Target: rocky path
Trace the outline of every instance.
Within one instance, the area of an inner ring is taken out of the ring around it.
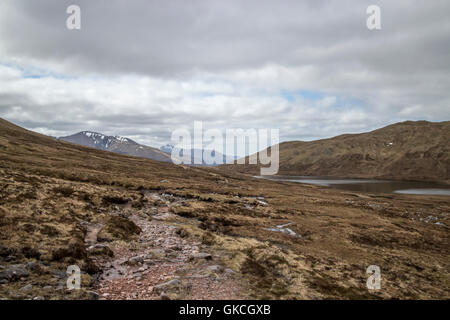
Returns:
[[[167,207],[159,207],[151,220],[137,215],[132,215],[128,218],[142,229],[137,240],[132,242],[117,241],[110,245],[111,253],[106,245],[95,243],[95,235],[98,231],[99,225],[91,226],[87,234],[86,242],[91,245],[90,249],[102,253],[94,258],[103,271],[95,290],[99,295],[100,299],[243,299],[233,270],[224,268],[220,262],[220,258],[207,252],[207,248],[177,232],[177,227],[166,221],[174,217],[168,212]]]

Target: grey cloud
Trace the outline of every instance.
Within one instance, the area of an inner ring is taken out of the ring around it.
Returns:
[[[75,1],[82,9],[82,31],[70,31],[65,28],[66,9],[73,1],[15,1],[7,1],[1,20],[5,50],[9,54],[35,58],[60,65],[74,72],[78,70],[106,72],[131,72],[155,75],[173,75],[200,69],[215,71],[261,66],[272,61],[286,66],[320,63],[341,68],[359,64],[377,71],[389,72],[393,70],[406,71],[428,68],[438,69],[448,64],[449,42],[442,40],[448,39],[449,25],[446,13],[450,8],[448,1],[376,1],[382,8],[383,29],[377,33],[369,31],[365,28],[366,7],[374,1],[240,1],[202,0],[184,1]]]
[[[170,130],[180,126],[190,127],[194,120],[202,120],[219,127],[278,127],[284,140],[320,138],[347,132],[360,132],[398,121],[409,119],[449,120],[450,64],[450,2],[445,0],[361,1],[236,0],[148,1],[70,0],[52,1],[3,0],[0,6],[0,64],[6,65],[0,72],[0,115],[27,127],[62,135],[81,130],[93,130],[130,136],[149,143],[162,143],[170,138]],[[336,106],[320,107],[313,101],[286,102],[279,94],[283,91],[313,91],[343,99]],[[79,4],[82,11],[82,30],[69,32],[65,26],[67,5]],[[380,5],[382,14],[382,31],[370,31],[365,27],[367,6],[374,3]],[[21,68],[34,67],[50,72],[50,77],[26,81],[12,71],[11,65]],[[52,73],[74,78],[69,80],[52,78]]]

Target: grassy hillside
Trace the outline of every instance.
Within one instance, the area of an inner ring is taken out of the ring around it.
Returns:
[[[176,275],[184,288],[173,293],[172,298],[233,298],[236,291],[241,298],[294,299],[333,298],[337,299],[424,298],[449,299],[449,249],[450,201],[448,197],[367,194],[341,191],[286,182],[263,181],[232,173],[225,173],[215,168],[199,168],[180,166],[83,147],[57,140],[25,130],[0,119],[0,273],[0,297],[11,299],[43,298],[48,299],[93,298],[95,292],[118,289],[122,295],[100,296],[106,299],[118,297],[156,299],[160,297],[158,290],[147,290]],[[151,254],[148,273],[133,277],[136,267],[128,259],[123,267],[127,273],[110,283],[101,278],[116,258],[137,253]],[[79,265],[83,273],[81,290],[65,290],[65,269],[72,264]],[[366,268],[373,264],[381,266],[382,291],[369,291],[366,287]],[[88,248],[97,241],[107,246],[112,252],[103,247],[104,255]],[[294,234],[283,232],[277,226],[286,224]],[[207,254],[194,256],[195,248]],[[98,236],[92,237],[96,228],[100,230]],[[232,270],[227,273],[213,270]]]
[[[328,139],[307,142],[297,141],[280,143],[280,169],[279,174],[345,177],[378,178],[443,181],[448,183],[450,178],[450,121],[435,123],[423,121],[414,122],[409,121],[388,126],[371,132],[359,134],[347,134]],[[248,165],[224,166],[230,170],[257,174],[259,170],[256,166]]]

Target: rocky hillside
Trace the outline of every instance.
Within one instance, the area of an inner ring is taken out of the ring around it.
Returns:
[[[74,143],[85,146],[117,153],[122,154],[146,158],[160,161],[171,162],[170,156],[166,153],[158,149],[151,147],[139,144],[128,138],[117,136],[107,136],[100,133],[88,131],[83,131],[72,135],[58,138],[61,140]]]
[[[448,183],[450,176],[450,121],[436,123],[424,121],[408,121],[391,125],[371,132],[359,134],[345,134],[333,138],[307,142],[299,141],[284,142],[280,144],[280,167],[279,174],[296,175],[374,178],[379,178],[444,181]],[[246,165],[225,166],[227,169],[256,174],[260,171],[256,166]]]

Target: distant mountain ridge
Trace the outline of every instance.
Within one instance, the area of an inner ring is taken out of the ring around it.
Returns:
[[[83,131],[72,135],[58,138],[60,140],[77,144],[102,150],[128,155],[152,159],[158,161],[171,162],[171,157],[166,153],[158,149],[140,144],[128,138],[119,136],[108,136],[101,133],[90,131]]]
[[[346,134],[327,139],[312,141],[294,141],[284,142],[279,145],[279,175],[293,175],[366,178],[379,178],[403,180],[430,180],[450,183],[450,122],[407,121],[390,125],[370,132],[358,134]],[[241,165],[233,164],[222,166],[223,169],[252,174],[259,174],[259,165]]]
[[[204,149],[203,150],[192,148],[191,151],[191,160],[192,164],[201,165],[198,163],[202,163],[202,165],[209,165],[202,159],[196,158],[197,155],[202,154],[206,152],[212,152],[212,150]],[[227,163],[231,163],[235,160],[237,160],[237,158],[232,156],[225,155],[218,152],[218,158],[222,157],[223,164]],[[160,150],[170,155],[172,154],[172,150],[175,149],[175,146],[171,144],[167,144],[165,145],[160,147]],[[176,151],[176,155],[180,154]],[[214,152],[213,155],[215,154]]]
[[[152,147],[140,144],[129,138],[118,136],[110,136],[100,133],[92,131],[82,131],[72,135],[57,138],[57,139],[85,146],[107,151],[134,156],[152,159],[157,161],[172,162],[171,154],[175,146],[170,144],[166,144],[159,149]],[[195,158],[198,153],[199,149],[191,149],[191,165],[207,165],[206,162]],[[232,162],[235,158],[219,154],[219,157],[222,157],[224,163]],[[204,151],[209,151],[205,149]]]

